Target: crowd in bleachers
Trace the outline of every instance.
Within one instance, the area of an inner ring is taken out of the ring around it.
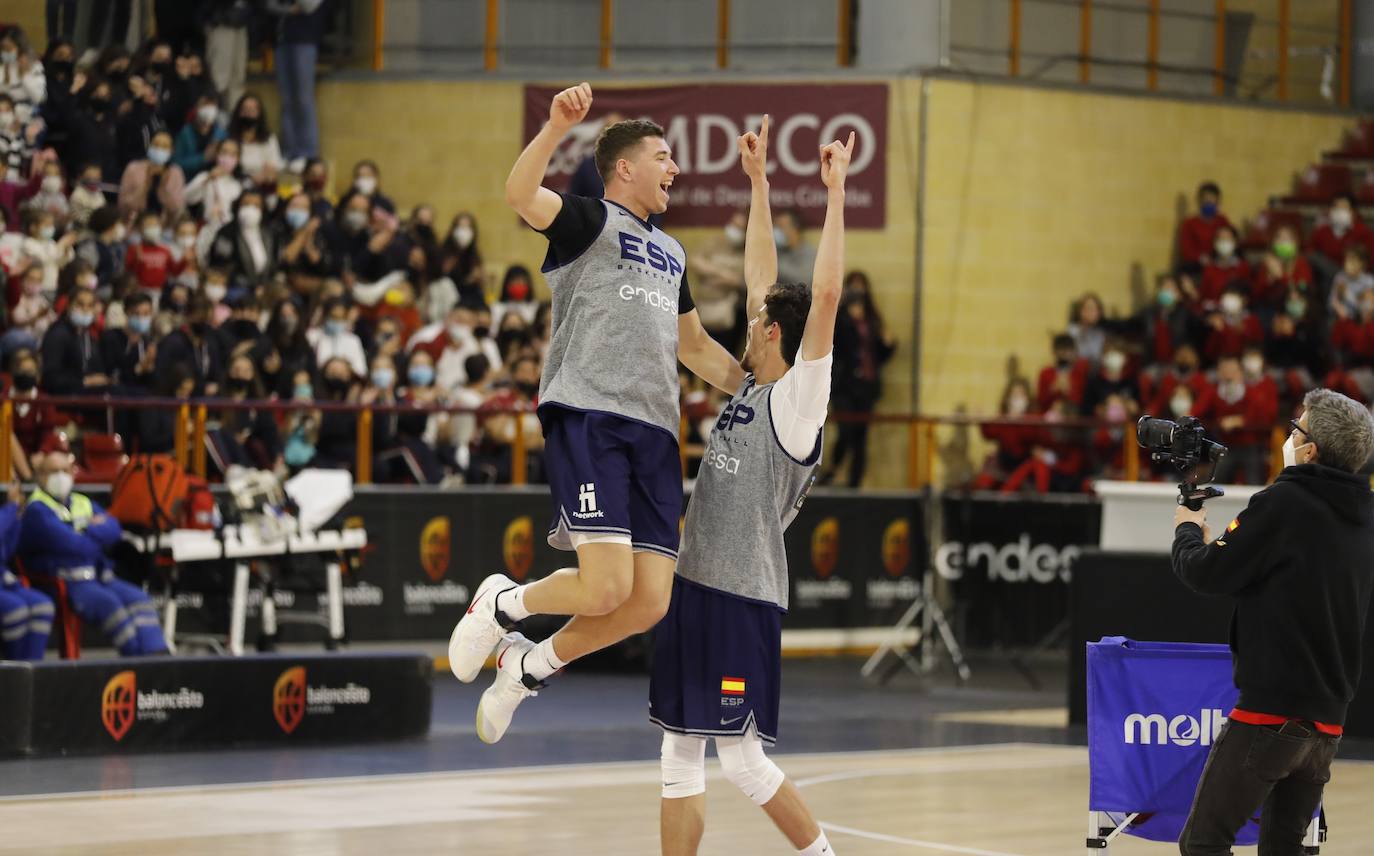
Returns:
[[[1177,421],[1190,415],[1203,421],[1210,435],[1231,449],[1218,468],[1218,481],[1262,485],[1269,477],[1274,431],[1298,413],[1304,392],[1322,385],[1367,403],[1374,399],[1374,278],[1369,271],[1374,233],[1361,221],[1355,196],[1337,192],[1304,238],[1301,219],[1277,219],[1258,239],[1252,230],[1244,237],[1221,210],[1221,189],[1209,181],[1197,190],[1197,210],[1177,228],[1175,269],[1159,277],[1147,305],[1132,314],[1109,316],[1100,297],[1088,293],[1073,303],[1068,328],[1052,339],[1052,361],[1033,378],[1011,377],[1003,393],[999,413],[1021,424],[988,424],[982,432],[996,447],[977,479],[977,487],[1006,490],[1075,491],[1088,489],[1093,479],[1122,477],[1126,437],[1134,437],[1135,422],[1143,413]],[[1173,471],[1152,467],[1147,457],[1141,468],[1143,477],[1177,478]]]
[[[54,427],[67,427],[73,438],[119,434],[127,452],[167,452],[175,444],[175,410],[59,408],[28,403],[41,394],[400,404],[453,404],[478,410],[473,416],[377,411],[371,427],[375,479],[437,483],[447,478],[490,483],[509,479],[515,417],[502,412],[532,405],[549,333],[549,307],[536,301],[532,273],[517,264],[498,276],[483,259],[478,222],[467,212],[442,219],[429,204],[399,212],[374,161],[354,163],[347,189],[336,199],[329,164],[298,140],[279,140],[261,100],[250,91],[229,102],[226,88],[242,84],[230,77],[219,83],[194,42],[153,38],[132,54],[117,43],[81,54],[64,38],[53,38],[39,56],[16,27],[0,34],[0,215],[1,361],[4,395],[16,402],[14,461],[21,477],[32,476],[27,458]],[[212,471],[237,463],[283,471],[306,466],[355,466],[357,419],[352,413],[315,409],[292,411],[210,409],[209,454]],[[537,454],[538,430],[526,436]]]

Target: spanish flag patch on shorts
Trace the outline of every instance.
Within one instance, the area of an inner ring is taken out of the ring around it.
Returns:
[[[744,678],[730,677],[722,677],[721,684],[721,693],[727,695],[744,695],[746,686]]]

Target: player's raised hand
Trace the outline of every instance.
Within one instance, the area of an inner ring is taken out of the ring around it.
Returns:
[[[549,122],[555,129],[566,132],[579,123],[586,117],[592,103],[593,97],[590,83],[584,82],[576,86],[565,89],[556,95],[551,105]]]
[[[738,138],[741,164],[743,170],[752,181],[759,181],[766,178],[767,158],[770,118],[767,114],[762,119],[759,133],[748,132]]]
[[[847,143],[843,144],[837,141],[832,142],[820,148],[820,168],[822,181],[827,188],[834,189],[843,189],[855,143],[855,132],[851,131]]]

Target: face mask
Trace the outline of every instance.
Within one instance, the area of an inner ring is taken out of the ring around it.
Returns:
[[[734,224],[728,224],[725,228],[725,236],[732,246],[738,248],[744,246],[746,234],[745,230]]]
[[[1329,213],[1329,220],[1334,229],[1343,231],[1351,226],[1353,221],[1353,215],[1351,210],[1344,208],[1334,208]]]
[[[327,319],[324,325],[326,333],[331,336],[337,336],[346,332],[347,328],[346,321],[337,319]]]
[[[351,232],[356,232],[366,227],[368,216],[365,212],[354,210],[348,210],[344,216],[344,224],[346,229]]]
[[[530,293],[530,286],[524,282],[517,281],[509,284],[507,288],[507,293],[511,301],[523,301],[527,299]]]
[[[377,178],[369,176],[361,176],[355,179],[354,186],[357,191],[365,196],[370,196],[376,191],[377,185]]]
[[[261,222],[261,209],[255,206],[241,206],[237,216],[240,223],[244,226],[251,229],[257,227]]]
[[[533,398],[537,396],[539,389],[539,383],[522,382],[516,384],[517,389],[528,398]]]
[[[227,290],[226,286],[222,284],[213,284],[207,283],[205,287],[205,294],[208,299],[214,303],[218,303],[222,302],[226,294]]]
[[[66,502],[73,488],[74,478],[71,473],[57,472],[48,476],[44,484],[45,491],[52,497],[60,502]]]
[[[1229,239],[1217,240],[1214,245],[1216,251],[1219,257],[1224,258],[1229,258],[1233,256],[1236,246],[1234,241]]]
[[[100,188],[100,179],[87,178],[89,179],[83,179],[82,184],[82,188],[90,192],[98,192]]]
[[[215,122],[218,115],[218,109],[212,105],[205,105],[197,109],[197,118],[200,123],[204,125],[209,125]]]
[[[1008,415],[1017,416],[1024,415],[1027,411],[1029,402],[1025,396],[1017,395],[1008,399],[1007,406]]]
[[[1105,413],[1107,420],[1113,422],[1120,422],[1125,421],[1127,414],[1125,406],[1119,403],[1114,403],[1107,406]]]
[[[80,329],[85,329],[91,326],[94,321],[94,314],[90,312],[84,312],[73,309],[69,313],[69,319],[73,325]]]
[[[1276,241],[1273,245],[1273,251],[1276,256],[1283,261],[1289,261],[1296,257],[1297,251],[1296,243],[1292,241]]]
[[[164,166],[170,161],[171,155],[171,150],[158,147],[153,147],[148,150],[148,160],[152,163],[158,166]]]
[[[304,182],[306,189],[312,192],[320,192],[325,189],[327,181],[325,177],[321,176],[307,177]]]
[[[128,328],[133,332],[139,335],[146,335],[151,331],[152,323],[152,316],[132,316],[128,318]]]
[[[246,393],[249,389],[251,384],[250,380],[239,378],[229,378],[226,383],[227,388],[232,392],[241,393]]]
[[[352,383],[347,379],[336,377],[331,377],[326,379],[325,383],[331,393],[338,396],[342,396],[347,393]]]
[[[1181,376],[1186,376],[1192,373],[1196,369],[1191,363],[1177,363],[1175,367],[1177,374]]]
[[[1297,465],[1296,452],[1296,447],[1294,443],[1294,438],[1291,433],[1286,440],[1282,448],[1283,463],[1285,468]]]
[[[481,339],[489,337],[490,333],[490,328],[486,326],[478,326],[473,329],[473,334],[476,338]]]
[[[473,335],[471,330],[462,324],[454,323],[450,323],[447,328],[448,335],[454,342],[466,342],[471,340]]]
[[[124,241],[127,236],[127,231],[123,224],[117,224],[113,233],[114,242],[119,242]]]
[[[161,229],[156,226],[152,226],[142,229],[143,242],[151,244],[156,243],[161,239]]]
[[[1297,320],[1304,316],[1307,304],[1305,300],[1301,298],[1294,298],[1286,301],[1286,309],[1289,315]]]
[[[296,208],[298,209],[288,209],[285,216],[288,226],[293,230],[299,230],[305,226],[309,221],[311,215],[308,210]]]
[[[1177,296],[1175,292],[1165,290],[1158,293],[1157,299],[1160,306],[1166,309],[1171,308],[1177,301]]]
[[[385,389],[391,387],[395,380],[395,374],[393,369],[389,368],[378,368],[373,371],[371,375],[372,384],[376,387]]]
[[[97,116],[104,114],[108,109],[111,103],[109,98],[97,97],[92,97],[89,102],[92,110]]]
[[[1264,364],[1263,359],[1258,357],[1250,357],[1243,360],[1243,368],[1246,373],[1253,377],[1257,377],[1262,373]]]
[[[209,324],[205,321],[193,321],[188,325],[192,333],[198,337],[203,337],[209,332]]]
[[[427,365],[417,365],[409,368],[407,375],[411,384],[417,386],[428,386],[433,382],[435,374],[434,367]]]
[[[1243,299],[1239,295],[1233,294],[1227,294],[1222,297],[1221,302],[1221,307],[1224,313],[1230,315],[1238,315],[1243,311],[1244,307]]]
[[[281,329],[285,334],[289,335],[295,332],[298,322],[297,318],[290,316],[280,316],[279,325]]]
[[[17,63],[18,59],[18,55],[17,51],[4,51],[0,53],[0,62],[7,65]]]
[[[786,244],[786,238],[784,233],[781,228],[775,227],[773,231],[773,235],[776,247],[783,248]]]
[[[1185,396],[1176,396],[1171,399],[1170,404],[1171,410],[1176,417],[1183,417],[1188,415],[1192,405],[1191,400]]]
[[[1103,366],[1109,373],[1118,374],[1122,371],[1126,363],[1126,359],[1125,355],[1119,352],[1109,352],[1103,356]]]
[[[62,179],[58,176],[45,176],[41,185],[43,192],[50,194],[56,194],[61,192],[62,188]]]
[[[150,63],[149,69],[160,77],[167,77],[173,72],[173,63],[169,61],[158,62]]]
[[[474,237],[474,231],[471,227],[463,226],[457,226],[453,232],[453,237],[459,248],[464,249],[468,248],[472,244]]]
[[[1214,202],[1208,202],[1200,204],[1200,212],[1203,217],[1209,219],[1215,216],[1218,211],[1218,205]]]
[[[177,239],[180,246],[188,250],[193,248],[196,244],[197,236],[193,234],[184,234],[177,237]]]
[[[16,389],[23,392],[27,392],[35,388],[37,384],[37,379],[36,375],[28,373],[22,373],[13,375],[13,384]]]
[[[236,156],[232,155],[220,155],[217,159],[217,165],[226,172],[232,172],[236,168],[238,160]]]
[[[1236,381],[1218,383],[1217,389],[1217,395],[1224,402],[1228,404],[1234,404],[1240,401],[1244,397],[1245,391],[1245,387],[1243,383]]]
[[[297,399],[306,400],[312,400],[314,396],[312,385],[308,384],[295,385],[293,392],[293,397]]]
[[[51,226],[45,226],[40,228],[39,233],[39,238],[44,241],[52,240],[55,234],[55,227]]]
[[[0,112],[0,127],[8,127],[12,125],[14,121],[15,115],[12,111]]]

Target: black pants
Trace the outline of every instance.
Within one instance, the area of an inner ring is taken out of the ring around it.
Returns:
[[[1259,856],[1301,856],[1303,836],[1320,802],[1340,738],[1317,733],[1310,723],[1293,722],[1281,726],[1257,726],[1228,721],[1210,752],[1184,829],[1179,839],[1182,856],[1229,856],[1238,831],[1256,812],[1261,810]]]

